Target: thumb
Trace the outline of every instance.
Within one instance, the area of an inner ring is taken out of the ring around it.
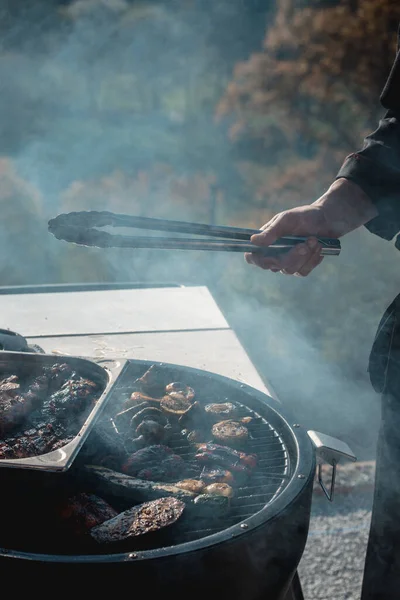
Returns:
[[[251,236],[250,241],[256,245],[261,246],[268,246],[274,243],[278,238],[282,236],[280,219],[274,218],[264,226],[260,232]]]

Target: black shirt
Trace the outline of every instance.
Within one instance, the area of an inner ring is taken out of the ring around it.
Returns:
[[[376,206],[379,215],[365,225],[370,231],[389,241],[400,232],[400,27],[399,29],[397,54],[389,76],[381,95],[380,102],[387,112],[379,122],[378,128],[365,139],[362,150],[347,156],[336,178],[343,177],[352,180],[363,189]],[[397,235],[396,245],[400,250],[400,236]]]

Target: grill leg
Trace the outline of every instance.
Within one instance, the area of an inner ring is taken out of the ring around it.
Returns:
[[[304,597],[302,591],[299,577],[297,572],[296,572],[293,578],[291,586],[287,594],[284,599],[285,600],[304,600]]]

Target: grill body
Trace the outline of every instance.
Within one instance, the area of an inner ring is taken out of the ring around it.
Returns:
[[[102,594],[114,593],[118,588],[135,591],[139,585],[150,599],[167,594],[180,600],[189,598],[243,600],[283,600],[302,555],[307,538],[310,515],[312,490],[315,471],[315,454],[306,432],[300,427],[294,427],[290,418],[276,409],[276,402],[257,390],[221,376],[175,365],[164,365],[170,381],[185,381],[209,401],[233,401],[239,405],[244,414],[252,414],[261,418],[254,425],[249,451],[256,451],[259,457],[259,467],[247,486],[238,490],[229,517],[216,528],[203,523],[192,523],[175,538],[169,538],[162,544],[118,554],[84,554],[76,547],[73,553],[56,548],[49,554],[39,539],[27,539],[24,548],[24,528],[22,523],[17,545],[12,545],[13,534],[9,533],[8,543],[3,543],[1,562],[5,572],[25,574],[21,584],[36,588],[49,578],[57,577],[66,593],[75,593],[78,579],[88,585],[91,592]],[[11,500],[15,514],[22,510],[27,499],[23,494],[24,489],[31,489],[31,497],[40,509],[57,490],[73,485],[73,470],[68,474],[7,473],[10,496],[2,497],[0,509],[0,533],[7,530]],[[143,361],[129,361],[128,366],[120,376],[109,400],[109,406],[122,401],[131,388],[131,382],[153,363]],[[186,449],[178,439],[174,441],[175,450],[184,454]]]

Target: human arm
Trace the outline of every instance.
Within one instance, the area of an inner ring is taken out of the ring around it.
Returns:
[[[388,240],[392,239],[400,230],[400,54],[399,49],[392,69],[380,99],[382,105],[387,111],[376,130],[365,138],[362,150],[347,156],[334,182],[320,199],[308,206],[303,206],[278,214],[262,228],[264,233],[253,237],[252,241],[258,245],[267,246],[283,235],[307,235],[340,237],[364,224],[372,232]],[[246,254],[246,261],[263,268],[293,274],[308,275],[321,261],[319,244],[311,248],[306,244],[301,244],[279,259],[263,258],[254,254]],[[399,237],[397,244],[400,249]]]

